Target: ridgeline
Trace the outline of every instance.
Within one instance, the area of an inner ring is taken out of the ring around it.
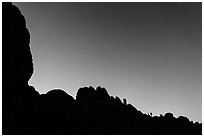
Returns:
[[[188,134],[192,135],[197,134],[202,135],[202,123],[195,122],[191,121],[185,116],[174,117],[172,113],[166,113],[165,115],[155,116],[144,114],[133,106],[127,103],[126,99],[121,100],[117,97],[110,96],[105,88],[98,87],[95,89],[92,87],[86,87],[80,88],[77,92],[76,99],[69,95],[64,90],[56,89],[49,91],[45,94],[39,94],[34,87],[27,84],[32,75],[34,70],[32,61],[32,57],[29,45],[30,43],[30,35],[28,30],[26,27],[26,22],[24,17],[18,8],[11,3],[2,2],[2,7],[2,84],[2,134],[13,134],[52,135],[57,134],[68,135],[79,135],[83,134],[108,135],[132,134],[143,135],[166,135],[170,134],[175,135],[180,134],[184,135]]]

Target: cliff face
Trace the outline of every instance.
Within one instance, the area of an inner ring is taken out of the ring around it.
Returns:
[[[33,72],[33,67],[32,58],[29,45],[30,41],[30,35],[28,29],[26,28],[26,24],[24,16],[21,13],[18,8],[14,6],[10,3],[3,3],[2,13],[3,20],[2,24],[3,38],[2,42],[3,42],[2,52],[3,56],[3,63],[4,69],[2,70],[6,73],[3,73],[11,79],[16,82],[23,83],[27,83],[31,76]]]
[[[41,95],[36,91],[34,87],[28,85],[28,81],[33,73],[33,68],[32,57],[29,46],[30,40],[30,35],[26,25],[25,19],[17,7],[16,7],[10,3],[4,3],[3,1],[2,6],[2,70],[3,74],[2,83],[2,97],[3,101],[2,108],[2,129],[3,134],[202,134],[202,126],[199,122],[194,123],[187,118],[183,116],[176,118],[171,113],[167,113],[166,115],[158,117],[145,114],[138,110],[126,101],[122,102],[119,97],[114,97],[109,95],[105,88],[98,87],[95,89],[92,87],[88,87],[80,88],[77,93],[76,100],[64,91],[59,89],[52,90],[46,93]]]
[[[10,128],[16,124],[15,122],[18,117],[23,116],[20,112],[26,111],[25,108],[28,107],[34,98],[34,96],[37,96],[38,94],[33,87],[28,86],[28,82],[33,72],[33,68],[32,57],[29,45],[30,41],[30,35],[28,29],[26,28],[26,24],[24,16],[21,13],[19,9],[10,3],[2,3],[2,42],[2,84],[3,114],[2,112],[3,118],[3,132]]]

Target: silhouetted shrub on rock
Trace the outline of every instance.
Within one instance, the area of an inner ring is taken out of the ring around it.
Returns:
[[[9,3],[2,2],[2,6],[2,70],[3,74],[2,81],[2,99],[3,97],[2,106],[2,134],[117,134],[167,134],[202,134],[202,124],[197,122],[194,123],[187,118],[183,116],[175,118],[172,113],[167,113],[163,116],[155,116],[144,114],[126,101],[124,98],[122,103],[121,98],[117,97],[110,96],[105,88],[99,87],[95,89],[92,87],[84,87],[79,89],[75,99],[64,91],[59,89],[55,89],[41,95],[36,91],[34,87],[28,85],[28,82],[33,72],[32,56],[29,48],[30,36],[26,26],[25,19],[21,14],[17,7]]]
[[[174,117],[172,113],[166,113],[165,116],[167,118],[173,118]]]

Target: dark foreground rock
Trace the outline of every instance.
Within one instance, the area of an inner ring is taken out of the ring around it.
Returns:
[[[124,134],[202,134],[202,125],[201,123],[189,121],[189,119],[183,116],[176,118],[171,113],[167,113],[163,116],[153,116],[145,114],[138,110],[130,104],[127,104],[126,100],[121,101],[119,97],[114,97],[109,95],[105,88],[98,87],[95,89],[92,87],[88,87],[80,88],[77,93],[76,99],[69,95],[65,91],[58,89],[52,90],[44,94],[39,94],[34,87],[28,85],[28,81],[32,75],[33,71],[32,55],[31,54],[29,45],[30,41],[30,37],[29,32],[26,27],[25,19],[17,7],[9,3],[2,2],[2,7],[2,54],[2,122],[2,134],[117,134],[115,135]]]

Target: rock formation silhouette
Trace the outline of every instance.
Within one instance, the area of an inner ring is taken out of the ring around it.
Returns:
[[[34,87],[28,85],[28,81],[32,75],[33,69],[32,57],[29,45],[30,41],[30,35],[26,25],[25,19],[18,8],[10,3],[3,2],[2,5],[2,52],[2,105],[2,134],[37,134],[35,135],[47,134],[113,134],[117,135],[122,134],[175,134],[202,134],[202,124],[197,122],[189,121],[188,117],[180,116],[176,119],[172,113],[167,113],[163,116],[155,116],[144,114],[133,106],[127,103],[126,99],[121,100],[119,97],[110,96],[105,88],[98,87],[95,89],[92,87],[88,87],[80,88],[77,93],[76,99],[69,95],[64,91],[59,89],[55,89],[41,95],[36,91]]]
[[[34,87],[28,86],[28,82],[33,72],[33,68],[32,57],[29,46],[30,40],[30,36],[29,32],[26,27],[25,17],[21,14],[19,9],[10,3],[2,3],[2,62],[2,112],[3,120],[2,118],[3,126],[3,133],[5,133],[23,128],[26,125],[20,124],[22,120],[28,121],[30,114],[35,107],[30,107],[35,105],[39,92],[35,91]]]

